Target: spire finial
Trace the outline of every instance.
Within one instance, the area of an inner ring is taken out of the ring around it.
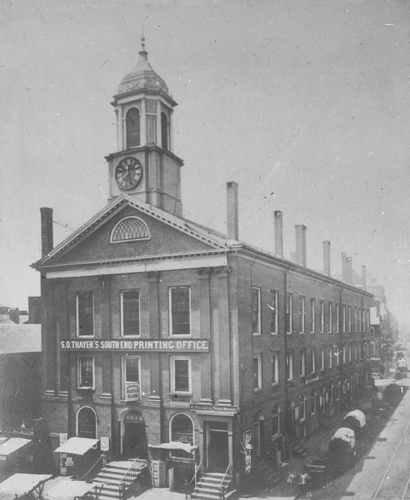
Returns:
[[[142,50],[145,51],[145,45],[144,28],[143,23],[141,23],[141,40]]]

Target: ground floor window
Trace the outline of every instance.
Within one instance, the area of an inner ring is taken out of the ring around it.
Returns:
[[[89,407],[85,407],[80,409],[77,415],[77,433],[78,437],[82,437],[86,438],[95,439],[96,437],[96,415],[93,409]]]

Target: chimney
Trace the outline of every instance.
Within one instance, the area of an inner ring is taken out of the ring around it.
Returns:
[[[42,247],[42,256],[49,254],[53,247],[53,208],[42,207],[44,208],[40,208],[41,216],[41,225]]]
[[[330,251],[330,245],[331,245],[330,241],[323,241],[323,270],[325,275],[330,276],[331,276],[331,270]]]
[[[352,263],[352,259],[351,257],[347,257],[346,261],[347,275],[347,283],[352,284],[353,284],[353,274]]]
[[[274,223],[275,245],[275,255],[280,258],[283,258],[283,215],[282,211],[274,211]]]
[[[306,267],[306,234],[307,226],[302,224],[295,226],[296,232],[296,262],[302,266]]]
[[[345,252],[344,252],[340,255],[342,255],[342,281],[347,282],[347,256]]]
[[[227,182],[227,228],[228,238],[231,239],[238,240],[239,238],[238,208],[238,184],[235,182]]]
[[[367,288],[366,277],[366,267],[367,266],[363,265],[361,267],[361,281],[363,290],[367,291],[366,290]]]

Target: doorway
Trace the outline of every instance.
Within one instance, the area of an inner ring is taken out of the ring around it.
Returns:
[[[136,412],[129,412],[124,419],[124,426],[122,442],[123,445],[122,452],[124,458],[147,458],[147,441],[145,423],[141,415]]]
[[[229,464],[229,443],[228,424],[223,422],[206,422],[206,454],[207,470],[210,472],[225,472]]]

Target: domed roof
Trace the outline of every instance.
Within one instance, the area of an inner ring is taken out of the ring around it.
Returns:
[[[139,90],[147,89],[153,91],[161,91],[168,95],[169,91],[165,82],[153,69],[148,60],[148,54],[145,48],[145,38],[141,37],[142,49],[139,53],[139,59],[134,69],[124,77],[118,89],[118,94],[122,94]]]

